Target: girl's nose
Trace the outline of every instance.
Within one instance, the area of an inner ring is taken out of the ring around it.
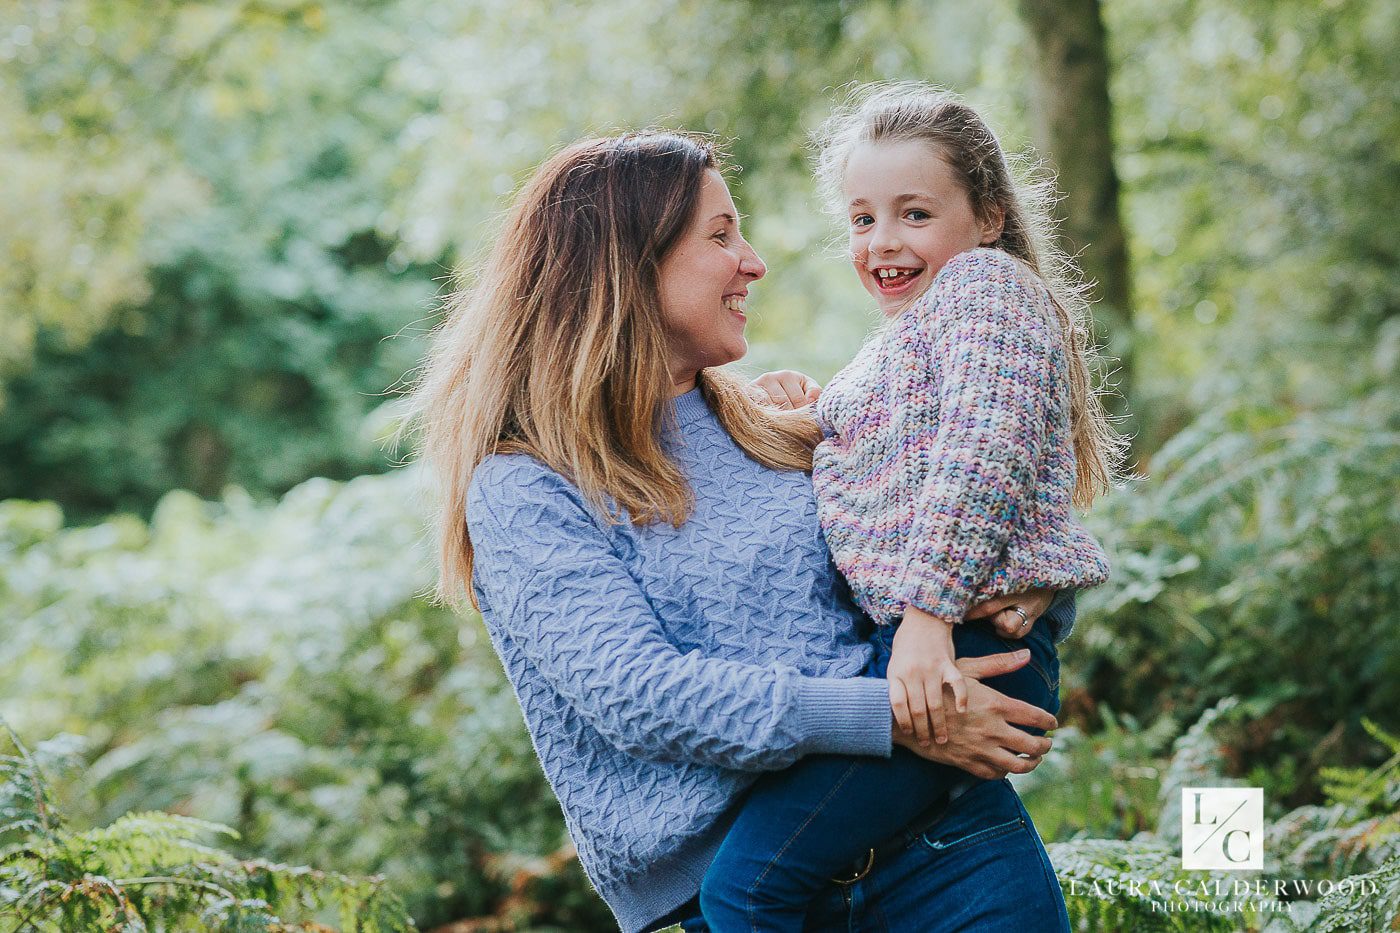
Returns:
[[[870,240],[870,252],[885,254],[899,251],[902,245],[894,231],[887,227],[881,227],[876,229]]]

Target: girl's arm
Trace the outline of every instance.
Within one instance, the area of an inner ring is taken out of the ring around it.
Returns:
[[[781,769],[810,752],[889,756],[893,744],[887,684],[880,679],[807,677],[790,667],[753,665],[681,651],[667,638],[646,597],[570,483],[526,456],[493,457],[477,469],[468,498],[467,518],[475,551],[474,583],[493,633],[524,654],[546,683],[616,748],[636,756],[661,761],[691,761],[750,771]]]
[[[938,403],[938,427],[917,455],[927,459],[926,479],[917,499],[899,592],[905,602],[947,622],[961,621],[978,587],[989,578],[1009,538],[1022,502],[1034,492],[1034,479],[1059,386],[1058,332],[1012,257],[992,251],[980,250],[954,258],[955,275],[921,300],[930,306],[912,311],[920,315],[920,330],[928,355],[929,382],[913,390],[934,393]],[[935,362],[943,375],[936,383],[931,379]]]

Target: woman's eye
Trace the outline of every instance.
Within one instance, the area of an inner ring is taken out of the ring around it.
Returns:
[[[712,238],[717,240],[721,242],[726,242],[728,238],[727,232],[723,231],[720,231],[714,234],[713,234]]]

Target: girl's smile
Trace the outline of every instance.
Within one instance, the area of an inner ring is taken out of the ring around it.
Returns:
[[[905,268],[889,266],[878,266],[868,269],[867,274],[874,279],[880,294],[885,297],[900,299],[919,292],[913,290],[923,281],[924,268]]]

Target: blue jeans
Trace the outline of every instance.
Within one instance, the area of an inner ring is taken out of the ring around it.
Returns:
[[[1061,890],[1042,843],[1028,815],[1008,781],[981,781],[951,802],[947,811],[934,825],[922,831],[903,831],[897,854],[875,864],[868,876],[853,884],[827,883],[807,910],[801,929],[810,933],[950,933],[1003,933],[1009,929],[1037,933],[1069,933],[1070,928]],[[678,922],[686,933],[713,931],[702,916],[698,896],[650,928],[657,930]]]
[[[702,882],[699,900],[705,922],[717,933],[760,931],[799,931],[808,927],[808,911],[835,877],[851,877],[865,864],[869,851],[907,829],[919,817],[946,801],[951,791],[972,785],[976,779],[951,766],[931,762],[897,746],[890,758],[826,755],[810,755],[786,770],[765,775],[753,787]],[[984,681],[986,685],[1054,713],[1058,711],[1059,666],[1048,614],[1021,642],[1002,639],[988,623],[966,623],[953,630],[957,657],[978,657],[1029,647],[1032,661],[1020,670]],[[986,832],[1005,830],[1036,864],[1036,873],[1026,881],[1039,891],[1048,862],[1028,820],[1013,792],[1014,813],[1005,800]],[[969,918],[1002,916],[1023,908],[1022,881],[989,877],[977,879],[984,891],[961,907]],[[894,632],[888,627],[875,633],[876,657],[865,675],[884,677]],[[1064,913],[1056,884],[1050,900],[1036,899],[1052,915]],[[959,796],[940,826],[957,814],[970,826]],[[852,911],[857,885],[844,891]],[[945,917],[920,908],[917,913],[928,919]],[[931,855],[941,851],[926,840]],[[930,929],[913,924],[907,929]]]

